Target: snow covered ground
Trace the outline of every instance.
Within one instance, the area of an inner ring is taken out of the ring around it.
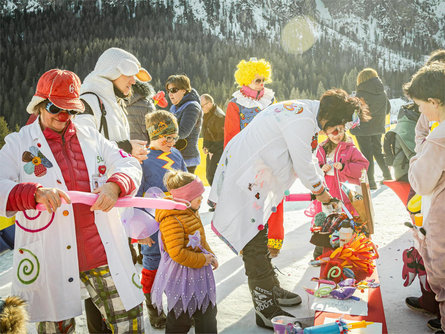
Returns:
[[[384,185],[372,192],[375,215],[375,229],[374,242],[379,246],[380,258],[377,262],[388,329],[391,334],[429,333],[426,323],[431,317],[413,311],[407,308],[404,301],[407,296],[417,296],[421,294],[417,278],[410,287],[405,288],[401,277],[402,263],[402,251],[413,244],[410,230],[402,224],[410,219],[400,201],[392,191]],[[218,257],[220,266],[215,272],[217,285],[218,327],[220,333],[271,333],[271,331],[259,328],[255,323],[254,313],[241,258],[236,256],[210,229],[211,213],[207,212],[207,205],[203,204],[201,214],[205,227],[208,241]],[[285,241],[280,256],[272,261],[284,275],[278,275],[282,286],[302,295],[303,303],[296,307],[286,308],[288,312],[300,317],[309,317],[315,314],[310,308],[312,298],[304,292],[303,287],[310,286],[310,277],[318,276],[319,270],[308,265],[312,255],[313,247],[310,243],[309,220],[303,212],[308,203],[285,203]],[[0,296],[4,297],[10,294],[12,271],[12,252],[8,251],[0,254]],[[84,315],[76,318],[76,333],[87,333]],[[298,181],[291,190],[292,194],[307,192]],[[151,329],[145,313],[145,333],[161,333],[164,331]],[[34,324],[29,324],[28,333],[32,334],[36,333]],[[376,173],[380,172],[376,165]],[[209,190],[207,186],[206,196]],[[193,329],[189,332],[194,333]]]

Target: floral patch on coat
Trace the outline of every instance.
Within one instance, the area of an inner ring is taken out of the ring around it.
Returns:
[[[38,177],[44,176],[47,172],[47,168],[53,167],[52,163],[43,155],[37,147],[31,146],[28,151],[25,151],[22,156],[22,161],[25,162],[24,169],[27,174],[34,174]]]
[[[318,146],[318,133],[314,133],[316,134],[312,137],[311,143],[311,147],[313,153],[317,148]]]

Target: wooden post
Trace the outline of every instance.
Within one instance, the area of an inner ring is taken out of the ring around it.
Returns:
[[[360,179],[360,183],[365,207],[365,212],[366,216],[365,218],[368,230],[370,235],[375,233],[374,232],[374,214],[371,195],[370,192],[369,183],[368,181],[366,169],[362,169],[362,174]]]

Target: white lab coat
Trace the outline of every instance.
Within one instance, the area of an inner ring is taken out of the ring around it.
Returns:
[[[76,242],[75,224],[72,205],[63,204],[55,213],[54,219],[47,228],[35,233],[28,232],[16,225],[15,247],[14,251],[12,293],[20,296],[27,301],[31,321],[62,321],[82,314],[79,271]],[[3,163],[0,174],[0,215],[9,217],[16,215],[17,222],[25,228],[34,230],[45,227],[51,220],[51,214],[45,211],[38,215],[38,211],[29,210],[25,213],[30,218],[39,216],[35,219],[27,219],[23,212],[6,212],[6,206],[10,191],[17,183],[28,182],[37,182],[46,187],[53,187],[67,191],[61,171],[41,130],[38,118],[33,124],[23,127],[19,133],[12,133],[5,138],[6,143],[0,151],[0,159]],[[110,212],[95,211],[95,222],[105,250],[111,274],[125,308],[129,310],[138,305],[145,299],[140,287],[138,274],[132,262],[127,239],[117,209],[113,208]],[[131,177],[137,189],[140,183],[142,171],[137,160],[121,152],[94,129],[88,127],[82,128],[77,127],[77,134],[90,177],[98,171],[98,161],[102,158],[107,168],[108,177],[114,173],[121,172]],[[22,153],[29,151],[31,146],[37,147],[53,166],[47,169],[46,175],[39,177],[25,173],[24,167],[26,163],[22,161]]]
[[[258,114],[250,124],[233,138],[226,147],[218,165],[209,199],[217,204],[213,218],[212,225],[213,230],[237,253],[264,227],[275,208],[283,198],[286,192],[298,177],[305,186],[312,192],[316,192],[322,189],[323,181],[313,149],[311,145],[319,129],[316,121],[319,105],[319,101],[299,100],[283,102],[271,105]]]

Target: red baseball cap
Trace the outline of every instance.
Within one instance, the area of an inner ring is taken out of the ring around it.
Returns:
[[[50,101],[59,108],[66,110],[76,110],[82,113],[85,109],[83,102],[79,99],[81,82],[78,76],[74,73],[67,70],[53,69],[44,73],[40,78],[37,84],[36,92],[27,107],[27,113],[33,114],[35,106],[46,99]]]

